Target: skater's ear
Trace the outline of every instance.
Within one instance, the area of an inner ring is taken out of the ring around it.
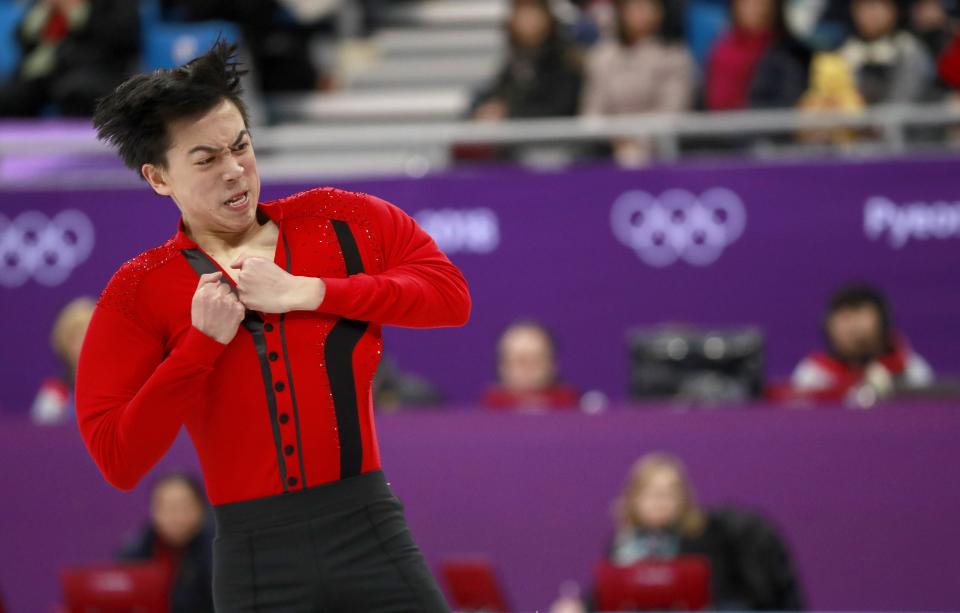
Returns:
[[[165,196],[171,196],[172,190],[168,182],[164,168],[154,164],[147,163],[142,165],[141,170],[142,175],[151,186],[157,194]]]

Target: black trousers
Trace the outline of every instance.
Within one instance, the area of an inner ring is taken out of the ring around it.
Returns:
[[[219,613],[449,613],[449,608],[410,533],[403,512],[403,505],[392,493],[381,471],[377,471],[289,494],[217,506],[213,509],[218,531],[214,542],[214,609]]]

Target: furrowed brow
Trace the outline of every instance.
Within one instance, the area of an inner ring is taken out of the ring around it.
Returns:
[[[188,155],[192,155],[193,153],[202,152],[215,153],[220,152],[223,148],[207,145],[198,145],[188,150]],[[240,131],[235,141],[229,147],[234,148],[239,145],[245,136],[248,135],[248,131],[244,129]]]
[[[240,131],[237,138],[231,146],[231,147],[235,147],[239,145],[245,136],[249,134],[247,130],[245,129]]]
[[[207,145],[197,145],[188,151],[188,155],[199,152],[204,152],[215,153],[221,151],[221,148]]]

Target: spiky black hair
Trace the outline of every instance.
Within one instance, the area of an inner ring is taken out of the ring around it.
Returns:
[[[211,109],[224,100],[229,100],[239,109],[246,127],[248,123],[248,111],[242,99],[241,77],[247,72],[235,60],[237,45],[218,40],[209,51],[186,64],[170,69],[160,69],[148,74],[138,74],[128,79],[113,92],[98,101],[93,120],[99,139],[115,146],[124,164],[139,173],[143,164],[166,165],[166,152],[170,146],[168,126],[171,121],[199,114]]]

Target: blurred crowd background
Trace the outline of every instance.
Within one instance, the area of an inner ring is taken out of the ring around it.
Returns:
[[[601,609],[606,570],[705,559],[709,569],[709,608],[729,610],[796,610],[843,606],[884,609],[868,596],[886,589],[903,596],[892,607],[941,607],[959,595],[953,569],[923,559],[958,544],[957,522],[935,522],[960,510],[960,486],[943,461],[959,432],[956,291],[948,280],[957,264],[960,212],[953,150],[960,141],[960,2],[938,0],[0,0],[0,290],[5,318],[32,340],[6,344],[0,366],[0,483],[14,501],[0,522],[4,538],[37,519],[16,505],[63,509],[63,531],[97,523],[93,550],[70,550],[54,521],[29,528],[52,535],[34,551],[0,547],[0,600],[63,608],[67,565],[79,572],[140,560],[152,564],[175,613],[210,611],[211,525],[203,486],[182,450],[120,512],[90,511],[114,493],[38,486],[38,482],[98,483],[92,463],[64,437],[74,434],[73,384],[80,348],[100,289],[122,260],[174,232],[175,212],[124,213],[121,230],[97,220],[111,206],[147,207],[135,179],[91,135],[89,119],[97,99],[135,72],[177,66],[224,38],[239,42],[261,173],[279,195],[290,186],[358,184],[407,208],[464,269],[475,290],[474,328],[388,339],[372,389],[376,407],[391,432],[453,470],[463,461],[489,482],[426,484],[405,464],[395,477],[411,508],[446,509],[462,487],[489,501],[490,510],[471,504],[470,517],[489,517],[490,543],[455,515],[411,517],[431,562],[443,559],[444,586],[465,609],[508,610],[511,590],[524,607],[570,613]],[[775,467],[810,463],[809,473],[763,478],[784,487],[751,497],[746,457],[725,429],[757,418],[788,443],[784,454],[754,438]],[[529,521],[498,521],[498,481],[507,469],[495,460],[503,443],[551,477],[528,485],[544,502],[522,506]],[[536,575],[536,556],[550,558],[580,533],[607,536],[558,560],[533,590],[511,577]],[[500,541],[529,536],[529,524],[547,546],[520,562],[502,557]],[[745,210],[761,231],[738,260],[732,219]],[[745,186],[718,205],[716,189],[732,182],[812,202],[762,201]],[[806,449],[857,455],[862,444],[867,471],[829,465]],[[494,271],[476,262],[501,248],[516,262],[516,271]],[[888,538],[911,545],[880,562],[863,552]],[[856,534],[859,517],[825,518],[818,505],[877,514]],[[37,477],[26,469],[34,445],[58,460]],[[468,435],[476,453],[470,462],[437,440]],[[631,247],[576,244],[580,221],[590,234]],[[898,574],[898,556],[915,558],[902,589],[883,580]],[[848,562],[849,576],[827,577],[826,552]],[[851,601],[821,597],[830,582],[851,585]],[[566,193],[573,211],[552,210],[541,194]],[[841,490],[876,483],[859,502],[841,501]],[[864,548],[835,550],[842,524]],[[890,466],[908,455],[925,470],[919,476]],[[771,161],[803,169],[784,185]],[[708,449],[722,449],[713,467],[694,448],[709,438]],[[581,464],[582,483],[550,465]],[[813,231],[790,234],[796,218],[806,216]],[[795,331],[788,350],[770,329]],[[700,608],[685,601],[665,601],[660,608]],[[568,266],[574,288],[555,287]],[[609,457],[590,451],[609,436]],[[717,421],[711,414],[723,411],[744,422]],[[664,304],[633,316],[633,304]],[[611,434],[625,423],[630,444]],[[535,265],[544,276],[517,278]]]
[[[84,117],[91,113],[95,100],[132,72],[172,66],[188,60],[221,36],[240,43],[251,71],[247,84],[254,121],[263,127],[260,140],[266,176],[303,178],[311,172],[421,174],[451,165],[509,160],[540,167],[612,158],[629,167],[682,156],[732,154],[766,157],[799,151],[823,153],[953,147],[956,137],[956,90],[960,85],[960,47],[956,40],[958,8],[954,0],[509,0],[312,0],[246,0],[238,2],[159,0],[1,0],[0,13],[0,117]],[[8,140],[8,156],[20,152],[29,138]],[[536,120],[582,119],[540,129]],[[686,113],[706,113],[692,122],[668,119]],[[640,116],[650,119],[620,126],[616,119]],[[905,106],[926,108],[922,114],[895,112]],[[729,120],[730,111],[754,111]]]

